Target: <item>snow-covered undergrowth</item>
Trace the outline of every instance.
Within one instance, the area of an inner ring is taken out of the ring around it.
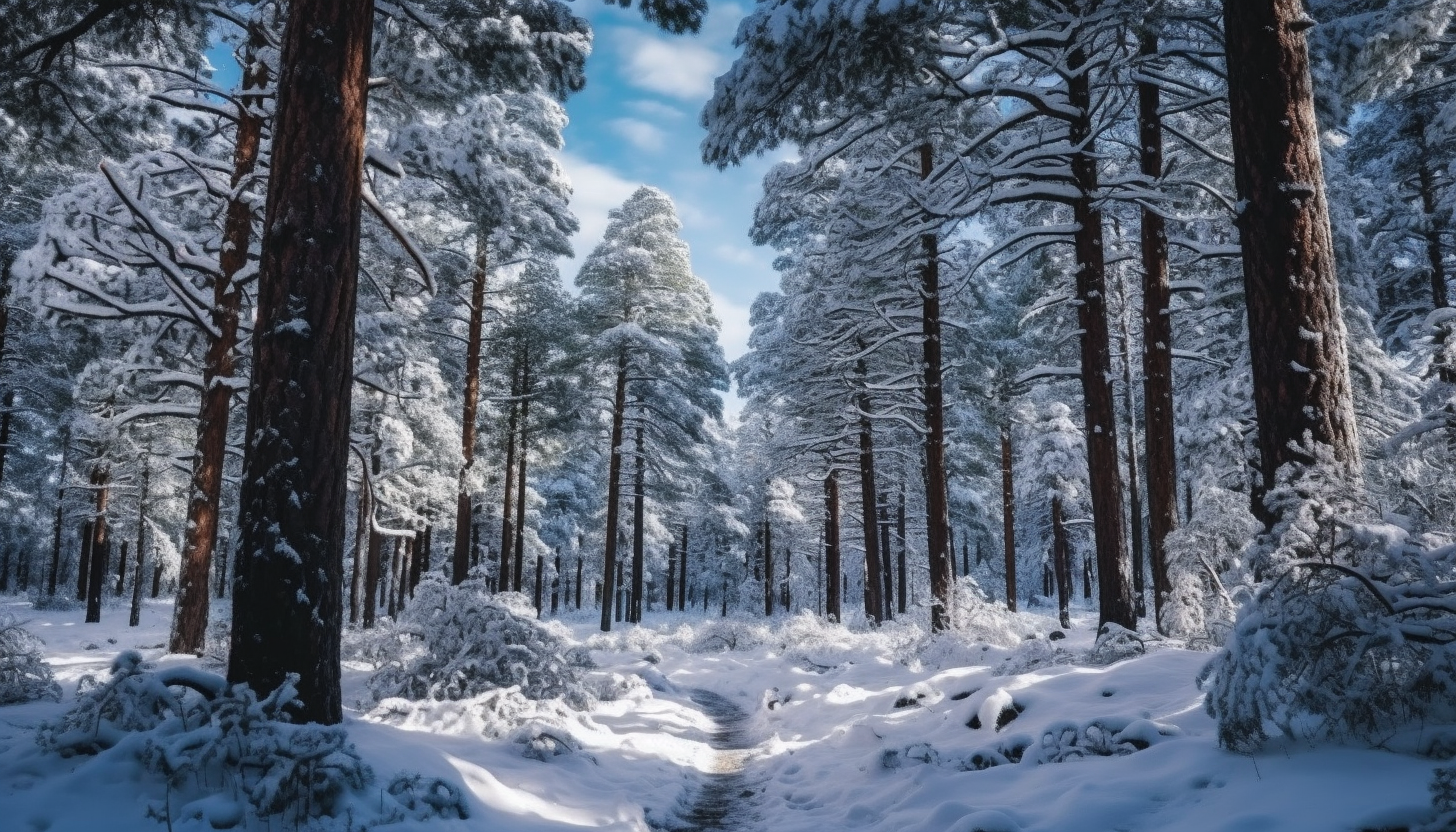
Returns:
[[[402,719],[373,704],[367,688],[374,664],[353,659],[346,664],[345,701],[364,706],[347,714],[345,728],[358,760],[378,773],[407,771],[412,777],[372,785],[374,803],[427,806],[433,779],[457,783],[468,819],[402,820],[376,828],[534,832],[597,829],[630,832],[677,828],[703,778],[724,763],[708,742],[716,726],[691,697],[700,688],[727,697],[750,715],[745,732],[758,746],[747,754],[742,806],[765,832],[973,832],[1321,830],[1436,829],[1428,786],[1439,760],[1369,748],[1280,740],[1249,754],[1222,749],[1194,680],[1210,654],[1114,631],[1094,645],[1093,619],[1078,617],[1060,639],[1053,619],[1034,614],[1009,615],[1015,638],[988,645],[955,633],[932,637],[908,620],[878,628],[825,626],[809,616],[704,621],[684,614],[649,613],[648,625],[599,634],[594,616],[585,611],[553,629],[568,647],[589,648],[595,668],[579,668],[587,690],[612,690],[577,712],[558,699],[529,699],[513,686],[450,700],[421,700]],[[35,745],[35,728],[75,707],[76,680],[103,673],[119,650],[136,648],[159,669],[198,666],[194,658],[161,655],[169,607],[157,603],[144,609],[143,626],[131,631],[109,610],[102,625],[80,625],[74,612],[25,611],[66,694],[63,703],[40,700],[0,708],[0,805],[18,830],[164,829],[146,810],[168,795],[139,788],[138,769],[95,756],[60,757]],[[1447,773],[1436,806],[1456,818],[1456,778]],[[17,610],[24,599],[0,600]]]
[[[44,660],[43,643],[11,614],[0,614],[0,706],[44,698],[59,699],[62,693],[50,667]]]

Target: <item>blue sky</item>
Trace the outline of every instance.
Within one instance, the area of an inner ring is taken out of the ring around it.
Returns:
[[[583,226],[575,241],[577,260],[562,262],[562,274],[571,281],[581,260],[599,240],[606,224],[606,212],[620,203],[642,183],[658,187],[675,199],[683,224],[683,234],[692,249],[694,269],[711,285],[728,358],[735,358],[746,350],[749,305],[759,292],[778,288],[770,250],[752,246],[747,235],[765,171],[783,155],[751,160],[745,165],[720,172],[701,163],[699,145],[704,134],[698,115],[711,94],[714,78],[728,69],[734,57],[733,36],[748,7],[726,2],[713,3],[700,35],[669,36],[642,22],[638,12],[587,0],[578,0],[574,11],[592,21],[596,44],[587,65],[587,88],[566,103],[570,119],[562,161],[575,187],[574,208]]]
[[[668,193],[677,205],[696,272],[710,284],[717,314],[723,325],[722,344],[730,361],[746,351],[749,307],[758,293],[778,288],[770,250],[752,245],[747,236],[763,175],[784,153],[756,159],[721,172],[701,163],[699,146],[704,134],[698,115],[711,95],[714,78],[728,69],[735,54],[732,39],[747,6],[726,2],[713,3],[700,34],[673,37],[642,21],[638,11],[591,0],[577,0],[573,11],[591,21],[595,34],[594,50],[587,64],[588,86],[565,104],[570,119],[561,160],[574,185],[573,209],[581,221],[581,230],[572,241],[577,257],[561,261],[562,278],[572,284],[581,261],[601,239],[610,209],[620,205],[639,186],[647,183]],[[239,71],[225,47],[208,53],[222,83],[234,83]],[[730,395],[727,409],[736,414],[740,403]]]

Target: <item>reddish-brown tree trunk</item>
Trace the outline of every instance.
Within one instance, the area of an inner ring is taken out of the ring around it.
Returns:
[[[862,393],[857,396],[856,405],[859,411],[859,464],[863,538],[865,550],[864,606],[867,617],[878,624],[883,618],[883,603],[878,579],[882,569],[876,516],[877,498],[875,479],[874,450],[872,427],[868,412],[868,396]],[[859,364],[859,375],[863,378],[865,370],[862,360]]]
[[[519,590],[519,586],[513,583],[514,567],[513,549],[515,538],[515,482],[517,443],[517,425],[519,416],[521,388],[520,379],[521,370],[520,355],[514,358],[511,374],[511,400],[506,433],[506,457],[504,471],[502,517],[502,538],[498,586],[501,591]]]
[[[362,613],[362,627],[368,629],[374,627],[379,601],[378,593],[380,584],[382,536],[371,527],[367,533],[368,537],[364,584],[364,599]]]
[[[1013,472],[1013,452],[1011,426],[1009,422],[1001,427],[1001,456],[1003,531],[1006,593],[1008,611],[1017,612],[1017,571],[1015,537],[1015,510]]]
[[[645,541],[644,537],[645,509],[645,466],[644,429],[640,419],[635,428],[634,449],[634,462],[635,468],[633,506],[633,535],[632,539],[633,553],[631,587],[628,617],[628,622],[637,623],[642,621],[645,572]]]
[[[1262,482],[1255,496],[1254,512],[1270,525],[1274,520],[1260,498],[1275,484],[1276,473],[1283,464],[1310,461],[1299,449],[1309,440],[1329,446],[1336,460],[1358,465],[1359,446],[1322,167],[1305,31],[1312,23],[1301,0],[1225,0],[1224,16],[1235,177],[1241,208],[1237,221],[1241,239]]]
[[[825,478],[825,528],[824,532],[825,566],[826,615],[832,622],[842,622],[841,594],[840,505],[837,472],[832,469]]]
[[[291,672],[299,675],[299,720],[335,724],[342,720],[340,677],[341,591],[347,493],[347,469],[364,139],[373,3],[363,0],[292,0],[283,41],[258,294],[241,505],[228,681],[248,684],[261,696],[279,686]]]
[[[1155,619],[1161,631],[1162,608],[1170,588],[1166,560],[1166,537],[1178,527],[1176,451],[1172,385],[1172,353],[1171,300],[1166,222],[1159,212],[1146,205],[1141,208],[1141,253],[1143,269],[1142,289],[1144,428],[1148,504],[1149,552]],[[1151,182],[1160,182],[1163,175],[1163,133],[1160,113],[1160,90],[1156,83],[1144,81],[1138,83],[1141,173]],[[1158,37],[1154,32],[1144,32],[1140,41],[1140,54],[1145,62],[1159,52]]]
[[[216,333],[209,342],[202,367],[202,388],[186,522],[169,652],[202,654],[209,615],[209,581],[218,532],[221,493],[231,404],[234,393],[233,381],[243,294],[235,279],[248,264],[253,234],[253,208],[247,192],[247,180],[254,177],[259,159],[265,120],[265,101],[262,95],[244,95],[239,105],[231,183],[233,193],[226,207],[222,247],[218,257],[221,274],[213,283],[213,303],[210,313]],[[265,34],[257,29],[250,32],[244,56],[242,90],[263,89],[271,84],[270,71],[257,54],[267,46]]]
[[[101,603],[110,545],[109,524],[107,515],[109,500],[110,470],[99,465],[92,469],[90,481],[95,493],[95,516],[90,528],[89,564],[82,565],[89,572],[85,596],[87,605],[85,623],[100,623]]]
[[[529,360],[523,349],[522,360],[520,414],[518,429],[518,465],[516,491],[516,516],[514,524],[514,541],[513,548],[515,560],[513,578],[513,587],[515,591],[521,591],[523,572],[525,513],[527,505],[526,490],[529,449],[528,441],[530,394],[531,382]]]
[[[609,453],[609,469],[604,550],[602,610],[600,625],[602,631],[609,632],[612,624],[613,600],[616,596],[617,556],[617,536],[619,521],[620,483],[622,446],[628,363],[625,349],[618,352]]]
[[[467,490],[467,476],[473,464],[477,430],[480,372],[485,294],[488,274],[486,232],[482,226],[477,230],[476,259],[472,273],[468,323],[461,437],[462,462],[457,491],[457,510],[451,578],[452,584],[459,584],[466,578],[470,565],[470,555],[472,512],[471,498]]]
[[[1117,444],[1117,423],[1112,384],[1102,219],[1098,201],[1098,163],[1092,119],[1092,103],[1087,55],[1082,46],[1074,46],[1068,57],[1068,102],[1076,114],[1069,122],[1070,140],[1074,149],[1070,163],[1077,192],[1073,205],[1078,323],[1081,330],[1081,375],[1090,487],[1099,578],[1099,624],[1113,622],[1131,629],[1137,628],[1124,535],[1120,462]],[[1090,3],[1080,9],[1090,12]]]
[[[926,435],[924,441],[927,519],[926,538],[928,551],[931,589],[931,628],[933,632],[943,631],[950,626],[954,581],[948,544],[949,522],[945,452],[944,404],[938,257],[938,237],[934,232],[922,235],[925,263],[921,270],[923,367]],[[933,147],[928,143],[920,147],[920,173],[923,181],[933,172]]]

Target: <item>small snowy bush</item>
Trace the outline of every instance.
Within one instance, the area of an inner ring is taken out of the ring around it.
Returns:
[[[1164,639],[1153,633],[1141,633],[1127,629],[1113,622],[1107,622],[1101,626],[1093,647],[1088,653],[1087,660],[1089,664],[1103,666],[1144,654],[1164,645]]]
[[[1456,544],[1429,538],[1416,538],[1394,524],[1346,525],[1339,541],[1315,551],[1353,553],[1344,563],[1325,558],[1290,562],[1242,611],[1227,645],[1199,674],[1209,712],[1219,720],[1219,738],[1228,748],[1253,749],[1275,735],[1304,738],[1383,738],[1415,723],[1430,725],[1456,720]]]
[[[414,596],[391,627],[383,628],[377,655],[383,664],[368,682],[377,701],[395,698],[410,700],[453,701],[472,698],[496,689],[518,687],[522,695],[531,700],[560,699],[579,710],[589,707],[593,696],[582,676],[592,665],[586,650],[568,644],[566,631],[560,624],[538,622],[531,602],[519,593],[488,594],[483,583],[470,579],[455,587],[436,574],[423,577]]]
[[[1231,628],[1249,578],[1242,562],[1243,551],[1263,527],[1250,511],[1248,494],[1206,484],[1199,491],[1192,518],[1168,535],[1165,542],[1170,588],[1164,599],[1161,623],[1163,632],[1187,640],[1190,646],[1220,646]]]
[[[113,661],[110,678],[103,683],[87,676],[78,690],[77,705],[57,722],[43,723],[36,733],[40,747],[62,755],[93,754],[132,766],[160,780],[166,793],[148,803],[147,815],[175,829],[273,828],[275,819],[291,828],[333,832],[354,832],[380,824],[438,816],[463,818],[467,814],[458,787],[413,775],[401,775],[377,796],[370,788],[375,775],[348,740],[344,727],[289,723],[288,711],[296,702],[296,676],[290,675],[280,687],[261,700],[245,685],[226,686],[224,678],[186,665],[151,669],[136,651],[125,651]]]
[[[10,615],[0,616],[0,705],[27,702],[42,698],[60,699],[62,693],[50,667],[44,660],[41,640],[32,634]]]

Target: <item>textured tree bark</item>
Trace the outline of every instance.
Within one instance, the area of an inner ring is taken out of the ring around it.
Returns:
[[[876,525],[876,515],[877,497],[875,483],[874,451],[872,427],[868,413],[868,396],[861,392],[856,396],[856,406],[859,412],[858,420],[859,434],[859,463],[863,538],[865,549],[864,607],[868,619],[876,623],[882,622],[884,607],[879,586],[878,577],[881,571],[881,556]],[[866,374],[864,362],[860,361],[857,366],[858,374],[862,381]]]
[[[243,293],[235,278],[247,267],[253,234],[253,211],[246,190],[247,180],[254,176],[259,159],[265,119],[263,95],[243,95],[239,106],[231,184],[233,194],[226,206],[222,246],[219,256],[220,277],[213,283],[213,303],[210,313],[217,334],[209,341],[203,364],[202,386],[186,522],[169,652],[202,654],[209,614],[209,581],[218,533],[221,492],[226,450]],[[256,54],[267,46],[265,33],[255,29],[250,31],[244,54],[242,86],[243,90],[261,89],[271,84],[269,69]]]
[[[506,434],[506,458],[504,472],[502,518],[502,539],[500,555],[499,590],[504,591],[511,590],[513,585],[514,567],[513,549],[515,537],[515,498],[514,487],[517,444],[517,424],[519,416],[521,386],[520,381],[521,366],[519,353],[513,360],[511,376],[511,401]],[[514,590],[519,591],[518,585]]]
[[[1013,475],[1013,453],[1011,427],[1009,422],[1001,427],[1001,461],[1003,524],[1004,558],[1007,605],[1008,611],[1017,612],[1017,572],[1015,538],[1015,509]]]
[[[629,621],[633,623],[640,623],[642,619],[644,592],[645,568],[645,544],[644,533],[645,511],[645,470],[644,429],[640,421],[635,427],[634,442],[634,468],[633,523],[632,544],[633,550]]]
[[[291,672],[299,674],[299,720],[335,724],[342,720],[340,681],[341,590],[347,488],[346,484],[365,120],[373,6],[368,0],[293,0],[284,34],[261,261],[244,468],[228,681],[249,684],[261,697],[279,686]]]
[[[1097,201],[1098,177],[1088,60],[1084,49],[1075,45],[1069,55],[1068,102],[1077,115],[1069,121],[1070,139],[1075,150],[1070,161],[1077,192],[1072,208],[1077,230],[1074,235],[1078,319],[1081,335],[1081,372],[1090,487],[1099,575],[1099,624],[1113,622],[1133,630],[1136,626],[1123,524],[1123,507],[1108,327],[1102,217]],[[1096,3],[1072,4],[1084,12],[1091,11]]]
[[[1166,560],[1166,537],[1178,527],[1176,449],[1172,386],[1172,352],[1171,301],[1166,224],[1161,214],[1144,205],[1141,211],[1141,252],[1143,268],[1143,350],[1144,430],[1147,479],[1149,550],[1155,617],[1161,632],[1163,605],[1170,589]],[[1163,131],[1159,113],[1160,91],[1154,82],[1138,82],[1139,109],[1140,161],[1142,174],[1153,182],[1161,181],[1163,173]],[[1143,32],[1140,41],[1140,55],[1147,61],[1159,51],[1157,33]]]
[[[368,556],[369,539],[371,532],[371,515],[368,480],[369,472],[362,469],[357,500],[354,549],[349,598],[349,623],[354,624],[359,622],[362,587],[364,579],[364,564]]]
[[[371,526],[367,533],[367,549],[365,565],[364,592],[361,626],[367,630],[374,626],[379,603],[378,593],[380,583],[382,538]]]
[[[1448,278],[1444,262],[1442,236],[1442,217],[1438,210],[1438,197],[1435,179],[1437,175],[1429,161],[1429,150],[1425,143],[1425,119],[1417,119],[1416,126],[1422,159],[1419,166],[1417,185],[1422,205],[1423,216],[1422,235],[1424,239],[1433,309],[1448,308],[1450,304],[1447,283]],[[1436,368],[1439,380],[1446,383],[1456,383],[1456,368],[1444,361],[1438,361]],[[1437,344],[1444,344],[1449,336],[1447,325],[1438,329]],[[1449,443],[1456,447],[1456,425],[1452,425]]]
[[[466,579],[470,566],[470,555],[472,512],[471,498],[467,490],[467,477],[473,465],[477,431],[480,372],[485,294],[487,279],[487,254],[486,235],[483,229],[478,229],[477,234],[475,263],[472,273],[463,396],[464,400],[461,425],[461,448],[463,461],[457,487],[457,511],[451,577],[451,583],[457,585]]]
[[[626,353],[623,349],[618,355],[611,428],[609,459],[609,469],[604,552],[602,612],[600,626],[602,631],[610,632],[612,621],[612,600],[615,596],[617,573],[617,535],[619,515],[621,460],[628,362]]]
[[[923,366],[926,434],[924,442],[927,519],[927,542],[932,600],[931,611],[931,628],[934,633],[949,628],[954,583],[948,539],[949,521],[945,456],[944,404],[938,257],[938,239],[935,233],[921,235],[926,260],[921,272]],[[928,143],[920,147],[920,171],[922,180],[928,178],[933,170],[932,146]],[[904,612],[904,591],[902,587],[900,612]]]
[[[1299,448],[1309,440],[1329,446],[1337,461],[1358,466],[1359,446],[1322,167],[1305,31],[1312,23],[1299,0],[1225,0],[1224,17],[1235,175],[1241,210],[1236,221],[1241,238],[1262,481],[1256,491],[1253,510],[1268,526],[1275,520],[1262,501],[1283,464],[1310,461]]]
[[[87,600],[88,594],[91,563],[91,553],[94,536],[93,531],[94,521],[89,519],[83,523],[80,542],[80,552],[78,557],[77,600],[83,602]]]
[[[666,599],[666,609],[670,612],[675,610],[676,597],[678,561],[676,542],[669,543],[668,554],[667,586]]]
[[[95,493],[95,517],[90,526],[90,556],[89,571],[85,596],[87,605],[85,623],[100,623],[101,602],[109,555],[110,540],[108,516],[110,470],[99,465],[92,469],[90,481]]]
[[[1137,440],[1136,407],[1131,359],[1132,341],[1130,323],[1128,319],[1126,297],[1124,292],[1123,314],[1121,318],[1122,331],[1120,336],[1122,351],[1121,362],[1124,380],[1123,397],[1128,440],[1127,452],[1128,525],[1130,530],[1132,587],[1135,615],[1140,619],[1146,615],[1145,586],[1145,567],[1143,527],[1143,509],[1139,454]]]
[[[841,595],[840,508],[837,472],[831,470],[825,480],[825,529],[824,533],[825,557],[826,614],[830,621],[842,622]]]
[[[897,551],[898,558],[897,567],[898,594],[897,599],[897,612],[902,615],[907,612],[908,596],[907,576],[908,540],[906,532],[906,505],[903,484],[899,491],[899,496],[896,523],[897,535],[899,539]],[[946,553],[946,562],[953,572],[953,558],[950,542],[947,538]],[[953,582],[954,578],[953,573],[949,579]]]

